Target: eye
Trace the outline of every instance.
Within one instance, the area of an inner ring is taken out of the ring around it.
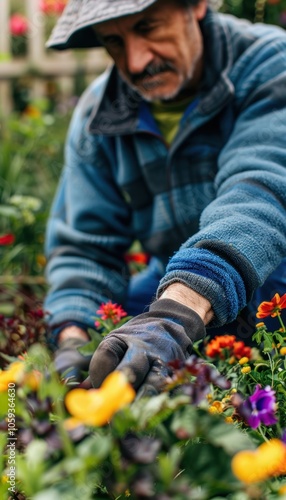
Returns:
[[[108,49],[117,48],[123,46],[123,41],[121,37],[114,35],[109,35],[111,36],[107,36],[101,37],[101,40],[100,40],[104,46]]]
[[[155,27],[154,23],[148,20],[140,20],[136,26],[136,30],[137,32],[142,34],[146,34],[150,32],[155,29]]]

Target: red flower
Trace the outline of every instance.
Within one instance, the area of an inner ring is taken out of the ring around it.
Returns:
[[[10,27],[10,33],[14,36],[22,36],[27,34],[28,28],[28,22],[25,16],[16,13],[11,16],[10,19],[9,23]]]
[[[277,293],[276,293],[270,302],[265,301],[260,304],[256,315],[259,318],[264,318],[269,316],[273,317],[280,316],[281,312],[282,309],[286,308],[286,292],[282,297]]]
[[[135,262],[139,264],[147,265],[149,261],[149,255],[143,252],[133,252],[135,253],[130,253],[125,255],[125,260],[127,263],[131,262]]]
[[[15,236],[13,234],[10,233],[0,236],[0,246],[4,246],[13,244],[15,240]]]
[[[205,351],[207,356],[211,358],[216,358],[218,357],[222,359],[230,358],[233,355],[236,359],[240,359],[245,356],[249,358],[251,357],[251,348],[245,345],[243,341],[236,341],[236,337],[233,335],[223,335],[221,336],[217,336],[207,344]]]
[[[101,304],[100,308],[96,311],[99,316],[100,316],[102,320],[106,320],[111,319],[113,323],[113,324],[117,324],[123,317],[127,316],[127,314],[120,305],[118,305],[109,301],[109,302]]]

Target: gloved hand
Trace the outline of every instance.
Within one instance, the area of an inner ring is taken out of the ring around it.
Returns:
[[[149,312],[139,315],[105,337],[95,352],[91,360],[89,373],[93,387],[98,388],[109,373],[116,369],[131,372],[135,379],[130,381],[136,390],[143,384],[152,387],[159,391],[163,388],[168,372],[167,363],[175,359],[185,360],[191,352],[193,342],[204,337],[205,329],[203,321],[196,312],[172,299],[159,299],[150,306]]]
[[[81,372],[87,372],[89,367],[90,359],[91,361],[92,356],[85,356],[81,354],[78,350],[78,348],[83,347],[88,341],[84,339],[78,338],[68,338],[60,343],[58,348],[55,353],[54,361],[55,367],[57,372],[64,376],[65,379],[73,383],[83,381],[85,375]]]

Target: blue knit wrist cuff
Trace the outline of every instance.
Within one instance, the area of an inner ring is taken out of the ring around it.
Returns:
[[[215,317],[209,326],[221,326],[234,320],[246,304],[246,293],[244,283],[240,275],[233,266],[223,259],[208,250],[203,249],[192,248],[190,249],[181,249],[170,261],[167,267],[166,274],[160,282],[157,294],[158,298],[166,287],[175,282],[180,282],[188,286],[209,300],[214,311]]]

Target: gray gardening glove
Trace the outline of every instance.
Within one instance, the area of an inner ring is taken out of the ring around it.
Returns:
[[[109,373],[116,369],[132,373],[132,384],[136,390],[142,385],[155,388],[159,392],[164,386],[165,380],[168,375],[167,363],[175,359],[185,360],[191,352],[193,341],[199,340],[205,336],[205,326],[199,315],[191,309],[171,299],[159,299],[150,306],[149,312],[139,315],[105,337],[95,352],[91,360],[89,373],[93,387],[98,388]]]
[[[54,362],[56,370],[59,373],[67,380],[69,380],[72,382],[82,382],[84,378],[84,372],[88,372],[90,361],[92,356],[85,356],[81,354],[78,350],[78,348],[83,347],[88,341],[83,339],[77,338],[68,338],[60,343],[58,348],[55,353]]]

